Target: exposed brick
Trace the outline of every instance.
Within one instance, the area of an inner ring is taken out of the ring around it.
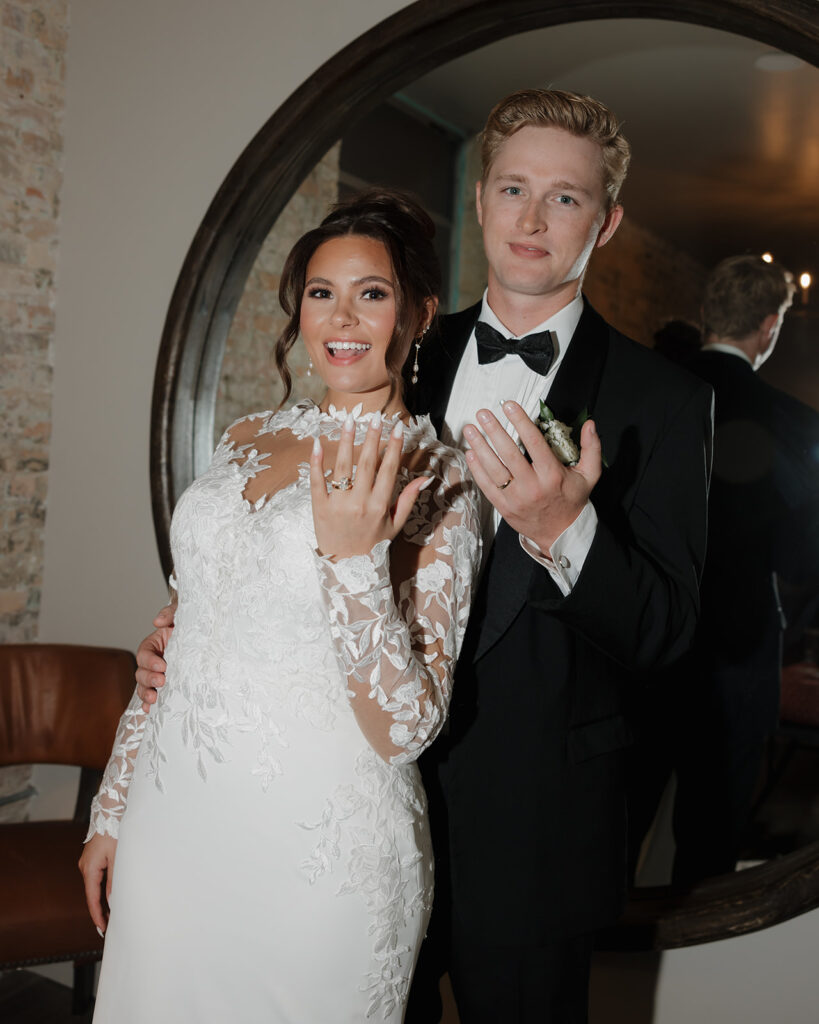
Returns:
[[[13,615],[21,611],[26,607],[27,595],[26,591],[18,591],[2,590],[0,593],[0,615]]]
[[[66,53],[69,21],[67,0],[4,0],[0,16],[0,216],[0,552],[0,642],[36,640],[43,566],[43,528],[47,505],[55,311],[55,272],[57,261],[59,201],[62,178]]]

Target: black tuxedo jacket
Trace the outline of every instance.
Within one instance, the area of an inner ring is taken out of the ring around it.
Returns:
[[[684,653],[693,636],[698,610],[698,579],[705,552],[707,484],[710,464],[711,392],[701,381],[616,332],[587,304],[547,399],[558,418],[570,423],[586,407],[595,421],[608,465],[591,496],[600,522],[582,572],[570,595],[563,598],[547,571],[521,549],[518,534],[502,521],[475,598],[456,674],[449,734],[435,742],[422,768],[429,791],[438,868],[449,859],[455,933],[487,945],[538,945],[613,922],[621,910],[625,889],[625,810],[623,754],[630,738],[625,710],[636,677],[643,679]],[[476,307],[444,318],[439,337],[422,349],[418,386],[407,388],[413,412],[429,411],[439,430],[458,365],[480,309]]]
[[[761,380],[744,358],[706,349],[690,363],[690,369],[715,389],[714,467],[709,500],[708,548],[701,590],[702,614],[691,659],[702,679],[740,690],[723,697],[736,703],[736,717],[748,729],[764,733],[775,728],[778,717],[781,631],[784,626],[773,573],[793,584],[814,584],[819,580],[819,413]]]

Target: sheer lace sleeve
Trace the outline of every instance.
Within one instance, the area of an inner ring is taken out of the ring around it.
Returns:
[[[135,691],[128,706],[120,719],[111,755],[105,770],[100,788],[91,805],[90,827],[85,842],[97,833],[117,838],[119,826],[127,801],[127,794],[136,758],[148,716],[142,709],[142,703]]]
[[[395,765],[412,761],[432,742],[444,722],[448,708],[455,665],[465,630],[473,582],[480,562],[480,535],[477,491],[461,454],[436,445],[428,466],[436,483],[422,491],[403,533],[391,546],[387,540],[378,544],[370,554],[336,560],[316,555],[340,667],[348,682],[348,695],[360,726],[372,748],[386,761]]]

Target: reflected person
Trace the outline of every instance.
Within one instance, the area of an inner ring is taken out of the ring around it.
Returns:
[[[795,289],[790,272],[751,254],[723,260],[708,276],[703,300],[704,348],[687,366],[713,387],[715,395],[714,467],[710,490],[708,548],[701,589],[701,616],[693,648],[646,715],[646,728],[634,766],[632,860],[660,794],[647,797],[646,786],[659,788],[673,766],[678,776],[673,821],[676,846],[673,880],[681,885],[733,870],[742,849],[767,737],[775,731],[778,723],[783,621],[776,578],[814,587],[819,576],[819,413],[760,379],[756,372],[772,353]]]

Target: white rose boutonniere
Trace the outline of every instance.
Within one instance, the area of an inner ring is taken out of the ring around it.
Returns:
[[[589,417],[588,410],[584,409],[571,426],[564,423],[556,418],[551,410],[545,402],[541,400],[539,413],[536,422],[555,455],[563,464],[571,467],[576,465],[580,457],[580,452],[577,441],[573,438],[578,437],[583,424]],[[603,466],[608,466],[604,457],[602,461]]]

